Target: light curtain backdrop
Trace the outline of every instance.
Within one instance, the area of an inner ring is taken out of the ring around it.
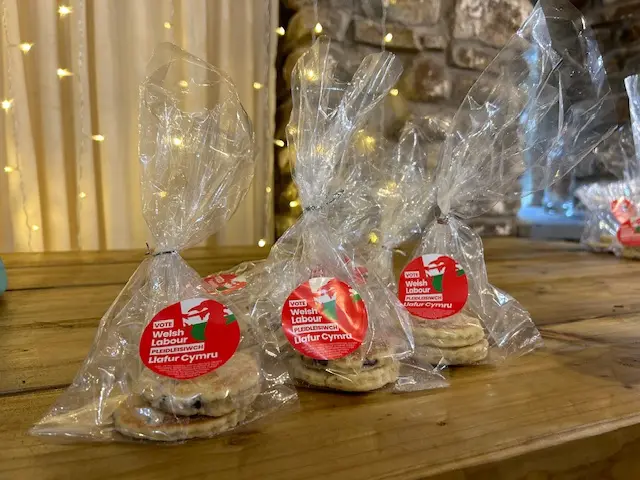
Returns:
[[[142,217],[137,152],[138,87],[155,45],[168,40],[226,71],[235,81],[242,101],[254,123],[258,152],[256,176],[251,189],[232,220],[212,241],[228,245],[255,244],[261,239],[272,241],[272,144],[275,78],[274,66],[278,4],[276,0],[2,0],[3,31],[0,37],[1,63],[0,90],[3,102],[0,117],[0,252],[23,251],[53,251],[140,248],[152,241]],[[60,15],[60,6],[69,6],[72,13]],[[25,43],[34,43],[27,53]]]

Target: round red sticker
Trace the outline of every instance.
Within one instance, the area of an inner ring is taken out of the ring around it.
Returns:
[[[205,282],[212,287],[216,291],[220,293],[227,293],[244,288],[247,284],[246,279],[243,275],[238,276],[238,275],[231,273],[219,273],[210,275],[204,278]]]
[[[285,302],[282,312],[282,325],[288,341],[297,351],[308,357],[319,360],[328,360],[342,358],[357,349],[362,344],[368,328],[368,317],[366,307],[358,292],[345,283],[333,277],[315,277],[298,286],[289,296]]]
[[[240,330],[234,314],[224,305],[214,300],[203,298],[193,298],[170,305],[156,314],[145,328],[141,337],[139,351],[142,361],[147,368],[161,375],[181,380],[194,378],[212,371],[223,365],[233,356],[240,342]]]
[[[468,283],[466,275],[461,266],[451,257],[438,254],[428,254],[411,260],[403,270],[399,280],[398,295],[399,299],[411,314],[422,319],[440,319],[448,317],[460,311],[465,305],[468,295]]]

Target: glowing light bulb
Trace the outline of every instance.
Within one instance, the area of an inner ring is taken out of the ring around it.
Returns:
[[[58,15],[59,13],[60,17],[64,17],[72,13],[72,9],[70,6],[64,5],[60,5],[58,9]]]
[[[376,141],[374,137],[370,136],[365,136],[363,140],[366,146],[367,147],[371,149],[375,147],[376,143]]]
[[[271,187],[266,187],[266,192],[269,193],[272,191]]]
[[[259,90],[264,86],[261,83],[257,82],[253,82],[253,88],[257,90]]]
[[[176,137],[175,136],[172,140],[173,145],[177,146],[181,146],[183,143],[183,142],[182,138]]]
[[[294,208],[298,206],[299,206],[299,202],[297,200],[293,200],[289,202],[289,204],[290,208]]]
[[[369,237],[369,242],[373,244],[377,243],[379,239],[379,238],[375,232],[370,232]]]
[[[318,80],[318,74],[312,69],[305,69],[304,72],[306,79],[313,82]]]
[[[78,195],[80,199],[83,199],[87,197],[87,194],[84,192],[80,192]]]
[[[384,41],[385,43],[389,43],[391,42],[393,38],[393,34],[391,33],[387,33],[384,37]]]
[[[394,88],[390,90],[390,94],[393,96],[397,96],[399,94],[399,90],[395,88]]]
[[[37,231],[41,228],[37,225],[32,225],[31,228],[33,231]]]
[[[316,23],[316,25],[314,27],[314,32],[318,34],[322,33],[323,29],[322,25],[320,23]]]
[[[10,109],[12,107],[13,101],[12,99],[6,99],[1,102],[2,109],[6,110],[5,111]]]
[[[68,69],[58,68],[57,70],[57,74],[59,78],[67,77],[73,75]]]
[[[155,194],[161,198],[165,198],[168,194],[168,192],[164,191],[160,191]]]
[[[172,28],[172,24],[171,23],[167,21],[168,22],[164,22],[164,25],[163,23],[165,29],[170,29]]]
[[[25,42],[24,43],[20,43],[18,46],[21,51],[26,54],[27,53],[30,51],[34,44],[33,43],[29,43]]]
[[[258,246],[262,248],[263,247],[266,245],[266,241],[264,239],[260,239],[258,242]]]
[[[280,36],[284,36],[285,34],[286,33],[284,28],[280,26],[274,31]]]
[[[95,141],[99,142],[103,142],[105,139],[105,137],[104,136],[100,134],[95,134],[97,135],[92,135],[92,139]]]
[[[179,81],[179,86],[183,88],[187,88],[188,86],[188,82],[186,80],[183,80]]]
[[[7,173],[12,173],[14,170],[14,168],[10,166],[5,166],[4,168],[4,172]]]
[[[285,146],[285,142],[284,141],[280,139],[276,139],[275,141],[274,139],[274,144],[279,147],[283,147]]]

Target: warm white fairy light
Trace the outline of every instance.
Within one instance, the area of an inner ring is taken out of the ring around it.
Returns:
[[[96,135],[92,135],[92,139],[95,141],[99,142],[103,142],[105,139],[105,137],[103,135],[99,134],[94,134]]]
[[[179,86],[183,88],[187,88],[188,86],[188,82],[186,80],[182,80],[178,82]]]
[[[371,149],[375,148],[376,144],[376,140],[374,137],[370,136],[365,136],[363,140],[366,147],[370,149]]]
[[[74,75],[67,69],[62,68],[58,68],[57,70],[57,74],[59,78],[62,78],[70,76]]]
[[[258,242],[258,246],[262,248],[263,247],[266,245],[266,241],[264,239],[260,239]]]
[[[267,193],[270,193],[272,191],[271,187],[266,187],[266,189],[265,189]]]
[[[60,5],[58,8],[58,15],[59,13],[60,17],[64,17],[72,13],[72,11],[73,11],[71,7],[66,5]]]
[[[390,94],[393,96],[397,96],[399,94],[399,90],[395,88],[394,88],[390,90]]]
[[[10,173],[14,172],[15,169],[13,167],[9,166],[5,166],[4,168],[4,172],[6,173]]]
[[[293,200],[289,202],[289,206],[292,208],[294,208],[298,206],[299,206],[299,202],[297,200]]]
[[[41,229],[40,228],[39,226],[34,224],[34,225],[31,226],[31,228],[33,231],[37,231]]]
[[[320,23],[316,23],[316,25],[314,27],[314,32],[318,34],[322,33],[323,29],[322,25]]]
[[[22,52],[26,54],[27,53],[30,51],[34,44],[33,43],[23,42],[18,45],[18,47]]]
[[[369,242],[373,244],[377,243],[379,239],[378,235],[374,232],[370,232],[369,237]]]
[[[83,199],[87,197],[87,194],[84,192],[80,192],[78,195],[80,199]]]
[[[9,110],[12,106],[13,104],[13,100],[11,99],[6,99],[1,102],[2,109],[6,110],[5,111]]]
[[[285,142],[283,140],[279,139],[275,139],[274,142],[275,145],[282,148],[283,147],[285,146]]]
[[[393,38],[393,34],[391,33],[387,33],[384,37],[384,41],[385,43],[389,43],[391,42]]]
[[[280,36],[284,36],[286,32],[285,33],[285,29],[281,26],[274,31]]]
[[[317,81],[319,77],[317,72],[313,69],[307,68],[308,69],[304,69],[304,74],[306,79],[313,82]]]
[[[168,194],[168,192],[164,191],[159,191],[161,192],[157,192],[156,195],[161,198],[165,198]]]
[[[163,23],[165,29],[170,29],[172,28],[172,24],[171,23],[167,21],[168,22],[164,22],[164,25]]]
[[[257,90],[259,90],[264,86],[261,83],[257,82],[253,82],[253,88]]]
[[[181,146],[183,143],[183,139],[179,137],[174,137],[172,140],[173,145],[177,146]]]

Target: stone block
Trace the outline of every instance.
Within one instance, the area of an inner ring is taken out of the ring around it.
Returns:
[[[450,40],[449,30],[446,28],[446,24],[441,23],[433,26],[429,26],[415,27],[414,30],[419,37],[422,48],[429,50],[442,50],[446,49]]]
[[[451,87],[452,83],[450,78],[448,69],[446,67],[443,55],[424,53],[416,56],[411,64],[405,72],[400,82],[400,87],[405,97],[411,101],[425,102],[448,99],[451,94]]]
[[[313,30],[316,24],[319,23],[323,26],[322,34],[340,42],[344,42],[351,22],[352,16],[351,12],[345,10],[333,8],[318,8],[318,15],[316,19],[313,7],[306,7],[297,12],[289,21],[284,38],[283,47],[283,51],[287,53],[302,45],[310,45],[313,37]]]
[[[454,65],[458,67],[475,70],[485,70],[499,52],[499,49],[484,46],[474,42],[454,41],[450,47],[450,62]]]
[[[599,11],[600,18],[606,21],[613,21],[621,19],[624,17],[631,17],[638,14],[640,10],[640,0],[621,0],[616,2],[611,2]]]
[[[532,11],[532,4],[527,0],[459,0],[456,6],[453,33],[454,39],[467,40],[478,40],[490,46],[499,48],[505,45],[510,38]]]
[[[383,44],[383,37],[387,34],[392,34],[392,40],[385,44],[385,48],[390,50],[397,49],[402,49],[416,51],[420,50],[422,47],[419,35],[410,27],[404,25],[398,24],[387,23],[385,31],[383,31],[381,23],[364,17],[356,17],[354,21],[355,30],[354,37],[355,41],[360,42],[379,47]]]
[[[335,8],[350,11],[358,11],[359,9],[360,0],[315,0],[319,7],[324,8]],[[313,8],[314,0],[282,0],[282,3],[288,8],[292,10],[298,11],[309,7]]]
[[[444,3],[451,0],[396,0],[388,3],[386,10],[386,18],[388,22],[398,23],[409,26],[430,25],[437,23],[442,17],[444,9]],[[383,17],[385,0],[361,0],[363,13],[370,19],[380,22]]]

